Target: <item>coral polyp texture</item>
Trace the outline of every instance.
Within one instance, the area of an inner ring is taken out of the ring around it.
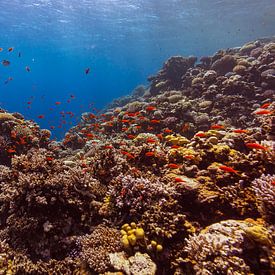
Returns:
[[[99,113],[83,112],[80,122],[69,130],[62,141],[53,141],[49,130],[41,129],[35,122],[27,120],[19,113],[10,113],[1,109],[0,118],[0,274],[127,274],[132,275],[179,274],[273,274],[274,267],[275,174],[274,131],[275,109],[275,84],[274,80],[275,40],[266,38],[250,42],[241,47],[218,51],[212,56],[204,56],[200,58],[175,56],[168,59],[156,75],[149,77],[150,85],[146,87],[139,86],[130,95],[115,100]]]

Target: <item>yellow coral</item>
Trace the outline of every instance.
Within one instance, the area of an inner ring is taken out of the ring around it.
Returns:
[[[263,245],[271,246],[269,234],[267,230],[261,225],[255,225],[251,227],[244,228],[244,230],[250,238],[259,243]]]
[[[167,135],[166,137],[165,135],[165,140],[174,145],[182,146],[183,145],[189,143],[189,140],[188,139],[184,137],[179,135],[175,136],[173,135]]]

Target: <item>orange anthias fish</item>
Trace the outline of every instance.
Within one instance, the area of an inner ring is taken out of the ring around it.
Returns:
[[[144,154],[149,157],[154,156],[154,152],[150,151],[152,152],[148,152]]]
[[[7,149],[7,152],[10,153],[15,153],[17,151],[13,149]]]
[[[224,126],[220,124],[214,124],[213,126],[212,124],[210,128],[213,129],[217,130],[220,129],[224,129]]]
[[[14,49],[15,48],[12,47],[8,48],[8,52],[12,52]]]
[[[45,116],[43,115],[39,115],[38,118],[41,119],[45,118]]]
[[[194,155],[184,155],[186,156],[182,156],[186,159],[187,159],[191,160],[195,158]]]
[[[259,108],[264,109],[268,108],[271,104],[271,102],[263,104],[263,105]]]
[[[182,146],[176,145],[172,145],[171,148],[174,149],[178,149]]]
[[[180,168],[180,166],[174,163],[170,163],[169,162],[168,167],[172,169],[176,169]]]
[[[273,111],[265,109],[260,109],[256,111],[255,110],[254,114],[259,115],[268,115],[273,113]]]
[[[113,146],[111,145],[105,145],[104,148],[107,149],[113,149]]]
[[[248,133],[248,130],[240,129],[236,129],[232,131],[235,133],[241,134],[245,133]]]
[[[261,145],[262,144],[254,143],[248,143],[244,144],[249,148],[252,149],[263,150],[267,150],[267,148],[266,147]]]
[[[152,119],[150,122],[153,124],[159,124],[160,122],[160,120]]]
[[[185,182],[182,178],[178,177],[177,176],[174,180],[176,181],[174,182]]]
[[[162,131],[165,133],[170,133],[174,132],[170,129],[167,128]]]
[[[129,134],[126,136],[130,139],[134,139],[135,137],[135,135]]]
[[[154,106],[147,106],[146,109],[146,111],[152,111],[156,110],[156,107]]]
[[[156,143],[156,140],[152,138],[147,138],[146,142],[147,140],[147,143]]]
[[[238,171],[237,171],[231,167],[225,166],[226,165],[221,165],[220,167],[219,165],[219,169],[223,170],[225,172],[238,174]]]
[[[127,156],[129,158],[133,159],[136,157],[130,153],[126,151],[121,150],[123,151],[121,151],[122,154]]]
[[[3,48],[0,48],[0,52],[4,51],[3,50]]]
[[[199,137],[203,138],[207,136],[206,135],[204,132],[199,132],[195,134],[195,137]]]
[[[48,161],[53,161],[53,157],[51,157],[47,156],[46,159]]]
[[[58,101],[54,103],[56,104],[54,105],[60,105],[62,103]]]

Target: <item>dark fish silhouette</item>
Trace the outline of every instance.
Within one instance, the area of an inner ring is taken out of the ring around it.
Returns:
[[[85,71],[86,76],[88,73],[89,75],[90,69],[90,68],[86,68]]]
[[[9,66],[11,62],[7,60],[3,60],[2,63],[3,66]]]

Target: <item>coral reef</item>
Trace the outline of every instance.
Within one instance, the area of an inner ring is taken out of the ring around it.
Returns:
[[[275,40],[271,38],[249,42],[241,47],[217,51],[213,56],[193,57],[176,56],[169,58],[155,76],[149,77],[150,83],[149,87],[138,86],[130,95],[115,100],[99,113],[83,112],[80,122],[69,130],[62,141],[51,140],[51,132],[41,128],[34,122],[26,120],[18,113],[9,113],[0,109],[0,274],[193,274],[271,274],[274,269],[274,186],[275,156],[274,151],[275,87],[274,78]]]

